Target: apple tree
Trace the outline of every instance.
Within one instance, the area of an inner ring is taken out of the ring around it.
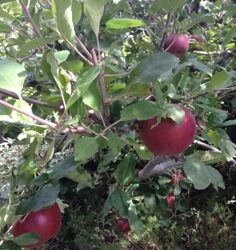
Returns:
[[[96,189],[106,184],[102,223],[111,217],[117,218],[117,226],[120,231],[142,233],[146,225],[147,217],[151,215],[166,223],[171,220],[173,213],[184,211],[182,204],[183,199],[182,193],[193,189],[202,190],[212,185],[216,189],[225,189],[221,170],[226,166],[228,170],[236,167],[235,148],[236,139],[233,130],[236,123],[235,74],[236,32],[235,1],[158,0],[140,1],[108,0],[1,0],[0,5],[0,166],[0,245],[11,239],[21,246],[38,247],[55,236],[63,225],[60,212],[48,212],[59,205],[62,213],[66,206],[67,200],[61,197],[67,179],[77,183],[77,192],[82,192],[84,188]],[[50,218],[45,226],[36,215],[45,213],[55,222],[49,231]]]

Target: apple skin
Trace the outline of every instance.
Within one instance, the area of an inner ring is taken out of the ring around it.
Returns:
[[[126,233],[127,233],[131,230],[130,227],[128,220],[129,219],[123,218],[118,218],[116,221],[116,226],[119,232]]]
[[[183,34],[179,33],[170,33],[166,38],[164,42],[164,49],[168,52],[173,54],[180,58],[184,56],[187,52],[189,48],[189,40],[187,36]]]
[[[176,198],[174,194],[173,193],[169,193],[166,198],[168,206],[171,207],[173,207],[176,201]]]
[[[162,119],[158,124],[156,118],[152,118],[148,120],[140,121],[138,123],[138,133],[141,139],[146,146],[153,154],[158,155],[176,155],[184,152],[193,141],[195,135],[196,129],[196,122],[194,117],[192,113],[188,109],[181,107],[185,113],[182,123],[178,124],[169,118]]]
[[[18,221],[14,226],[11,232],[12,232],[13,236],[16,237],[26,233],[37,233],[40,237],[39,241],[34,244],[24,246],[22,247],[28,248],[30,249],[39,247],[43,244],[50,239],[55,237],[59,231],[61,227],[61,215],[59,207],[56,202],[52,206],[48,207],[42,209],[37,211],[31,212],[24,218]]]

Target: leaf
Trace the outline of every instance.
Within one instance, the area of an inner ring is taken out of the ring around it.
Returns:
[[[11,30],[11,27],[4,22],[2,21],[0,21],[0,32],[4,33],[8,33],[11,32],[12,28]]]
[[[225,188],[222,176],[221,175],[218,170],[215,169],[210,166],[206,165],[202,162],[196,159],[192,158],[187,158],[187,159],[184,163],[183,167],[186,175],[187,177],[193,184],[195,189],[201,190],[206,188],[212,183],[215,189],[219,187],[223,189]]]
[[[2,9],[0,9],[0,17],[5,19],[14,20],[15,18],[11,15]]]
[[[58,51],[54,53],[54,55],[56,59],[58,62],[58,64],[60,64],[66,61],[69,55],[70,55],[70,51],[66,50],[60,50],[62,51]]]
[[[96,36],[97,38],[99,34],[99,31],[100,21],[103,15],[104,9],[105,3],[106,5],[107,0],[86,0],[84,3],[84,7],[85,13],[89,19],[90,25],[92,29]]]
[[[0,88],[8,90],[13,92],[20,96],[23,85],[26,78],[26,73],[24,67],[20,64],[12,60],[8,59],[1,59],[0,57]]]
[[[99,112],[101,111],[101,107],[102,103],[101,96],[99,92],[98,87],[96,84],[91,84],[86,92],[85,92],[82,97],[84,105],[85,104],[91,108]]]
[[[56,200],[58,196],[60,188],[59,189],[59,185],[54,186],[50,185],[47,185],[42,188],[42,189],[38,191],[30,198],[22,201],[16,210],[16,215],[23,215],[32,211],[36,211],[49,206],[53,204]]]
[[[224,47],[230,43],[232,39],[236,34],[236,27],[235,26],[231,28],[229,32],[228,32],[224,38],[222,45],[222,47]]]
[[[216,72],[212,77],[211,81],[207,84],[207,88],[210,89],[215,89],[225,86],[227,84],[230,77],[228,73],[224,71],[220,71],[222,72]]]
[[[114,18],[106,22],[106,28],[111,29],[124,29],[138,27],[146,26],[146,25],[143,21],[138,19],[122,18]]]
[[[209,23],[215,20],[214,19],[212,16],[212,14],[207,14],[203,13],[205,14],[199,13],[201,14],[193,15],[192,15],[191,19],[185,19],[184,21],[188,20],[189,21],[185,24],[186,23],[182,22],[182,30],[188,31],[189,29],[193,28],[193,27],[201,22],[209,22]]]
[[[81,168],[77,168],[76,170],[68,172],[66,176],[66,178],[73,180],[73,181],[78,183],[84,187],[92,187],[92,178],[90,174],[85,170]]]
[[[23,246],[30,245],[34,244],[38,242],[40,238],[40,235],[36,233],[26,233],[22,234],[18,236],[13,239],[16,244]]]
[[[86,161],[95,155],[98,151],[98,146],[96,141],[95,138],[89,137],[76,137],[75,139],[74,156],[76,161]]]
[[[159,10],[162,9],[166,10],[167,12],[171,12],[182,6],[183,6],[186,1],[187,0],[175,0],[173,3],[173,0],[159,0],[157,4],[158,4],[158,8]]]
[[[72,0],[72,12],[73,20],[73,24],[76,25],[80,19],[82,14],[82,3],[80,1],[76,0]]]
[[[210,68],[206,65],[199,61],[195,58],[191,58],[187,60],[194,66],[194,67],[203,72],[209,75],[210,76],[212,76],[212,69]]]
[[[25,54],[29,53],[30,50],[37,48],[39,48],[47,44],[47,43],[51,43],[55,41],[58,38],[56,37],[44,37],[46,38],[41,38],[31,39],[31,40],[24,43],[20,48],[19,55]]]
[[[108,139],[108,141],[107,142],[109,147],[114,154],[115,155],[119,154],[121,150],[125,145],[125,143],[119,136],[112,132],[110,133],[109,133],[107,137]]]
[[[74,90],[67,103],[67,106],[68,108],[73,104],[81,97],[84,95],[89,88],[91,84],[97,77],[99,75],[100,69],[97,65],[96,67],[92,67],[81,76],[78,80]]]
[[[109,196],[106,201],[104,205],[103,212],[103,216],[106,216],[109,212],[111,208],[113,208],[117,210],[118,214],[122,217],[126,217],[128,214],[128,203],[129,199],[128,195],[124,191],[117,189],[115,189]]]
[[[132,181],[134,179],[135,175],[135,169],[136,163],[135,159],[131,156],[126,156],[119,164],[116,170],[116,177],[119,184],[126,185]]]
[[[156,81],[168,72],[173,70],[172,69],[178,64],[178,58],[173,55],[167,52],[162,52],[164,53],[157,53],[153,55],[147,57],[132,70],[130,77],[130,82],[132,83],[136,82],[145,83]]]
[[[58,30],[62,38],[71,45],[73,46],[75,41],[75,33],[73,24],[72,11],[72,0],[52,0],[52,11],[53,17],[56,23],[57,27]]]
[[[168,117],[172,119],[174,121],[179,124],[182,123],[185,115],[185,112],[178,106],[174,104],[164,104],[163,107],[162,117],[164,118]]]
[[[209,151],[205,151],[197,150],[199,151],[195,151],[191,156],[191,157],[199,160],[206,164],[210,164],[209,165],[218,163],[222,162],[223,164],[225,161],[225,159],[223,153],[219,152]]]
[[[125,107],[121,112],[121,120],[124,121],[128,121],[137,119],[140,120],[146,120],[153,117],[157,115],[160,111],[155,103],[148,101],[141,100],[139,101],[138,101]]]

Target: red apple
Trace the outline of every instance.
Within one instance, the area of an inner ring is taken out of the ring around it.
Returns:
[[[130,227],[128,220],[129,219],[123,218],[118,218],[116,221],[116,226],[119,232],[126,233],[130,231],[131,230]]]
[[[56,236],[60,229],[61,225],[61,215],[59,207],[56,203],[51,206],[37,211],[31,212],[22,219],[17,222],[13,227],[12,232],[13,236],[16,237],[26,233],[36,233],[41,238],[34,244],[28,245],[22,246],[30,249],[39,247],[44,243],[50,239]]]
[[[192,39],[200,43],[204,43],[204,38],[200,35],[196,34],[192,34],[194,35],[191,35],[191,39]]]
[[[171,207],[175,204],[176,198],[174,194],[173,193],[169,193],[166,198],[168,206]]]
[[[140,121],[138,123],[138,131],[139,135],[143,142],[150,151],[156,155],[176,155],[184,152],[193,141],[195,135],[196,127],[196,122],[194,117],[192,113],[188,109],[181,107],[184,111],[185,115],[182,122],[179,124],[169,118],[162,119],[158,124],[156,118],[152,118],[148,120]]]
[[[164,42],[164,49],[169,52],[175,55],[180,58],[184,56],[188,50],[189,48],[189,40],[187,36],[183,34],[177,33],[170,33],[166,38]]]

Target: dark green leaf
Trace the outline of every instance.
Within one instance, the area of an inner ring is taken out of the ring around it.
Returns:
[[[89,137],[76,137],[75,139],[75,143],[74,154],[75,160],[80,161],[86,161],[90,158],[94,156],[98,151],[98,146],[96,141],[95,138]]]
[[[38,242],[40,238],[40,237],[41,236],[36,233],[25,233],[23,234],[18,236],[14,238],[14,242],[19,245],[24,246],[34,244]]]
[[[158,109],[156,104],[150,101],[147,101],[141,100],[133,104],[131,104],[125,107],[121,112],[121,120],[126,121],[134,120],[136,119],[141,120],[145,120],[153,117],[160,113],[160,109]]]
[[[146,83],[155,81],[159,79],[163,76],[168,72],[171,72],[174,67],[178,64],[178,58],[173,55],[167,52],[162,52],[164,53],[157,53],[147,57],[140,63],[135,67],[131,73],[130,80],[130,82],[134,83],[135,82]]]
[[[30,198],[26,200],[23,200],[17,208],[16,210],[16,214],[19,215],[23,215],[27,213],[32,211],[36,211],[43,208],[47,207],[53,204],[56,200],[58,196],[59,190],[59,185],[55,186],[49,185],[47,185],[42,188],[42,189],[38,191]]]
[[[212,183],[215,189],[219,187],[223,189],[224,188],[225,188],[222,176],[221,175],[218,170],[215,169],[208,165],[206,165],[202,162],[196,159],[192,158],[187,158],[187,159],[184,163],[183,167],[186,175],[187,177],[193,184],[195,189],[201,190],[206,188]]]
[[[227,84],[230,77],[228,73],[224,71],[220,71],[222,72],[216,72],[212,77],[211,81],[207,84],[207,88],[210,89],[215,89],[225,86]]]
[[[125,185],[127,184],[133,180],[135,176],[135,169],[136,163],[135,159],[131,156],[126,156],[119,164],[116,170],[116,176],[118,183],[123,184],[121,185]]]

